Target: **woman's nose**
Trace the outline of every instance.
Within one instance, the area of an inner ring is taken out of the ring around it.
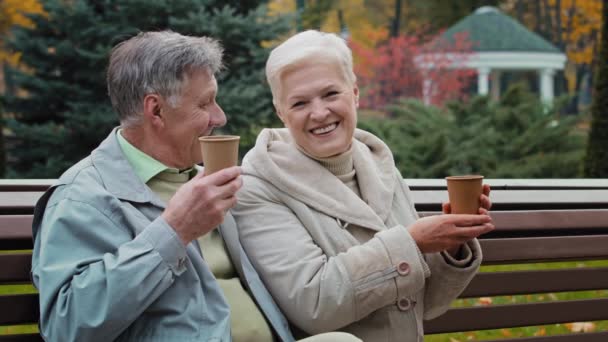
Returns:
[[[311,104],[312,104],[311,109],[311,118],[314,120],[323,121],[327,116],[330,112],[327,106],[323,101],[319,100],[313,100]]]

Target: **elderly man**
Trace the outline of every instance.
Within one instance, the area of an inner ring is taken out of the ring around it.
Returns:
[[[40,293],[40,331],[47,341],[292,341],[293,337],[283,316],[266,290],[240,246],[234,221],[227,212],[236,202],[236,193],[241,186],[240,168],[234,167],[206,176],[196,164],[202,162],[198,138],[225,124],[227,119],[216,101],[217,83],[214,75],[221,67],[222,49],[217,41],[204,37],[189,37],[167,31],[142,33],[116,46],[112,52],[107,73],[108,92],[121,123],[90,155],[65,172],[54,186],[45,193],[36,205],[33,228],[34,246],[32,269],[33,280]],[[313,341],[356,341],[351,335],[336,334],[312,337]],[[223,222],[219,232],[213,229]]]

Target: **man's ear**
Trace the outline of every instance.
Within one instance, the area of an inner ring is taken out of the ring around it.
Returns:
[[[164,125],[164,119],[163,114],[161,109],[163,104],[162,100],[159,95],[155,94],[148,94],[144,97],[143,106],[143,113],[144,119],[155,126],[160,126]]]
[[[359,90],[356,84],[355,83],[353,91],[355,98],[355,105],[357,109],[359,106]]]

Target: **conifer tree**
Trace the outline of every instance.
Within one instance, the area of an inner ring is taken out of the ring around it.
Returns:
[[[10,150],[10,176],[22,178],[54,178],[75,162],[88,154],[118,123],[116,114],[112,111],[105,85],[105,73],[109,52],[115,44],[142,31],[170,29],[186,35],[208,35],[220,40],[225,48],[225,63],[227,68],[218,78],[219,88],[218,101],[228,116],[227,132],[242,134],[242,151],[251,145],[259,127],[272,125],[275,121],[268,88],[264,81],[263,70],[268,51],[261,42],[271,41],[287,29],[287,20],[267,17],[263,0],[236,1],[202,0],[73,0],[45,0],[44,6],[45,15],[31,15],[34,28],[16,27],[8,45],[15,51],[21,51],[24,70],[10,69],[15,87],[21,90],[19,96],[6,97],[5,110],[16,117],[9,124],[17,142]]]

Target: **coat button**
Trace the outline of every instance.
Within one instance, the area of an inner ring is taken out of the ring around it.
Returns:
[[[412,307],[415,302],[412,301],[406,298],[403,298],[398,301],[397,305],[400,311],[406,311],[412,308]]]
[[[399,275],[404,276],[409,274],[410,272],[410,267],[408,263],[404,261],[402,262],[400,262],[397,266],[397,271]]]

